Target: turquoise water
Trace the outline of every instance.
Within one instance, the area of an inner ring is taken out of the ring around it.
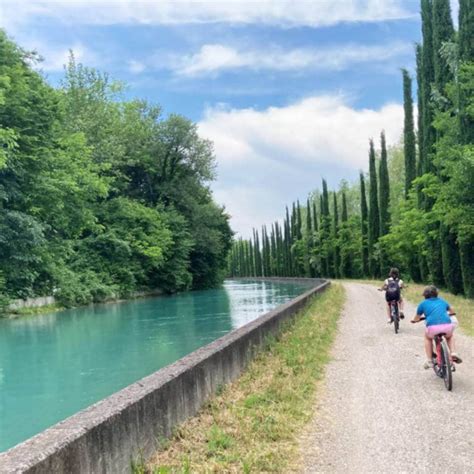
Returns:
[[[304,292],[308,287],[302,284],[274,282],[227,280],[222,288],[77,309],[49,314],[0,321],[0,452],[7,449],[97,401],[173,362],[185,355]]]

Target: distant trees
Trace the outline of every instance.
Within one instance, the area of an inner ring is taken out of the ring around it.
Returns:
[[[474,6],[473,0],[459,0],[459,32],[454,31],[449,0],[421,0],[422,42],[416,46],[416,71],[418,106],[417,134],[415,134],[411,78],[406,70],[402,70],[404,111],[403,145],[387,150],[383,131],[381,135],[380,152],[376,152],[373,140],[369,142],[369,176],[360,173],[358,184],[342,183],[339,190],[333,192],[332,203],[329,207],[330,192],[326,180],[322,181],[322,192],[313,192],[301,212],[307,215],[305,245],[301,246],[299,234],[286,232],[283,241],[289,261],[296,261],[304,250],[307,263],[311,261],[311,275],[327,277],[379,277],[392,265],[399,267],[406,277],[447,287],[451,292],[474,298]],[[285,266],[281,276],[308,275],[298,267]],[[310,212],[314,223],[309,232]]]

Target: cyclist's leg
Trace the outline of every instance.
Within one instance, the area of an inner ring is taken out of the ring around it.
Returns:
[[[404,311],[403,313],[404,307],[404,302],[402,297],[400,295],[400,298],[398,302],[400,314],[400,316],[403,320],[404,316]]]
[[[387,308],[387,312],[388,320],[390,323],[391,319],[391,306],[389,301],[388,300],[386,306]]]
[[[425,353],[428,361],[432,361],[433,351],[433,339],[434,338],[430,337],[426,332],[424,338],[424,343]]]
[[[453,332],[446,334],[446,339],[450,352],[452,360],[453,360],[458,363],[461,363],[462,361],[461,357],[457,354],[456,349],[455,343],[454,336]]]
[[[451,336],[446,335],[446,339],[449,349],[451,353],[455,353],[455,347],[454,336],[452,333]]]

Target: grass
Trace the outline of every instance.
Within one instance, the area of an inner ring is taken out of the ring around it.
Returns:
[[[441,289],[439,293],[441,297],[448,301],[452,305],[456,312],[461,327],[465,333],[474,338],[474,300],[458,295],[454,295],[445,290]],[[416,305],[423,300],[422,292],[426,285],[409,282],[407,287],[403,291],[403,295],[407,300]],[[382,281],[372,280],[346,280],[349,281],[356,281],[373,285],[378,287],[382,287]],[[406,315],[411,318],[414,315]]]
[[[159,474],[197,472],[287,472],[293,470],[298,461],[298,436],[303,426],[311,419],[317,382],[323,375],[325,365],[329,359],[329,350],[335,334],[344,299],[343,287],[336,283],[323,293],[315,297],[293,322],[289,323],[278,339],[273,338],[238,380],[227,386],[194,417],[179,427],[175,435],[152,459],[147,465],[135,466],[135,472]]]

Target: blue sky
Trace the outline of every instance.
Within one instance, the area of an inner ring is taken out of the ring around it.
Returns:
[[[400,67],[414,68],[414,43],[420,39],[419,3],[415,0],[399,0],[231,1],[106,1],[102,0],[20,1],[3,0],[0,9],[0,26],[24,47],[37,49],[45,59],[41,69],[53,85],[59,81],[68,49],[73,48],[79,61],[107,72],[128,84],[127,96],[147,99],[160,104],[166,113],[181,113],[198,122],[201,135],[214,140],[219,176],[212,186],[217,200],[226,206],[231,215],[233,228],[247,237],[252,227],[270,222],[283,214],[284,205],[298,198],[304,200],[325,176],[333,187],[342,179],[356,179],[358,170],[366,168],[368,138],[385,129],[389,144],[399,142],[403,122]]]

